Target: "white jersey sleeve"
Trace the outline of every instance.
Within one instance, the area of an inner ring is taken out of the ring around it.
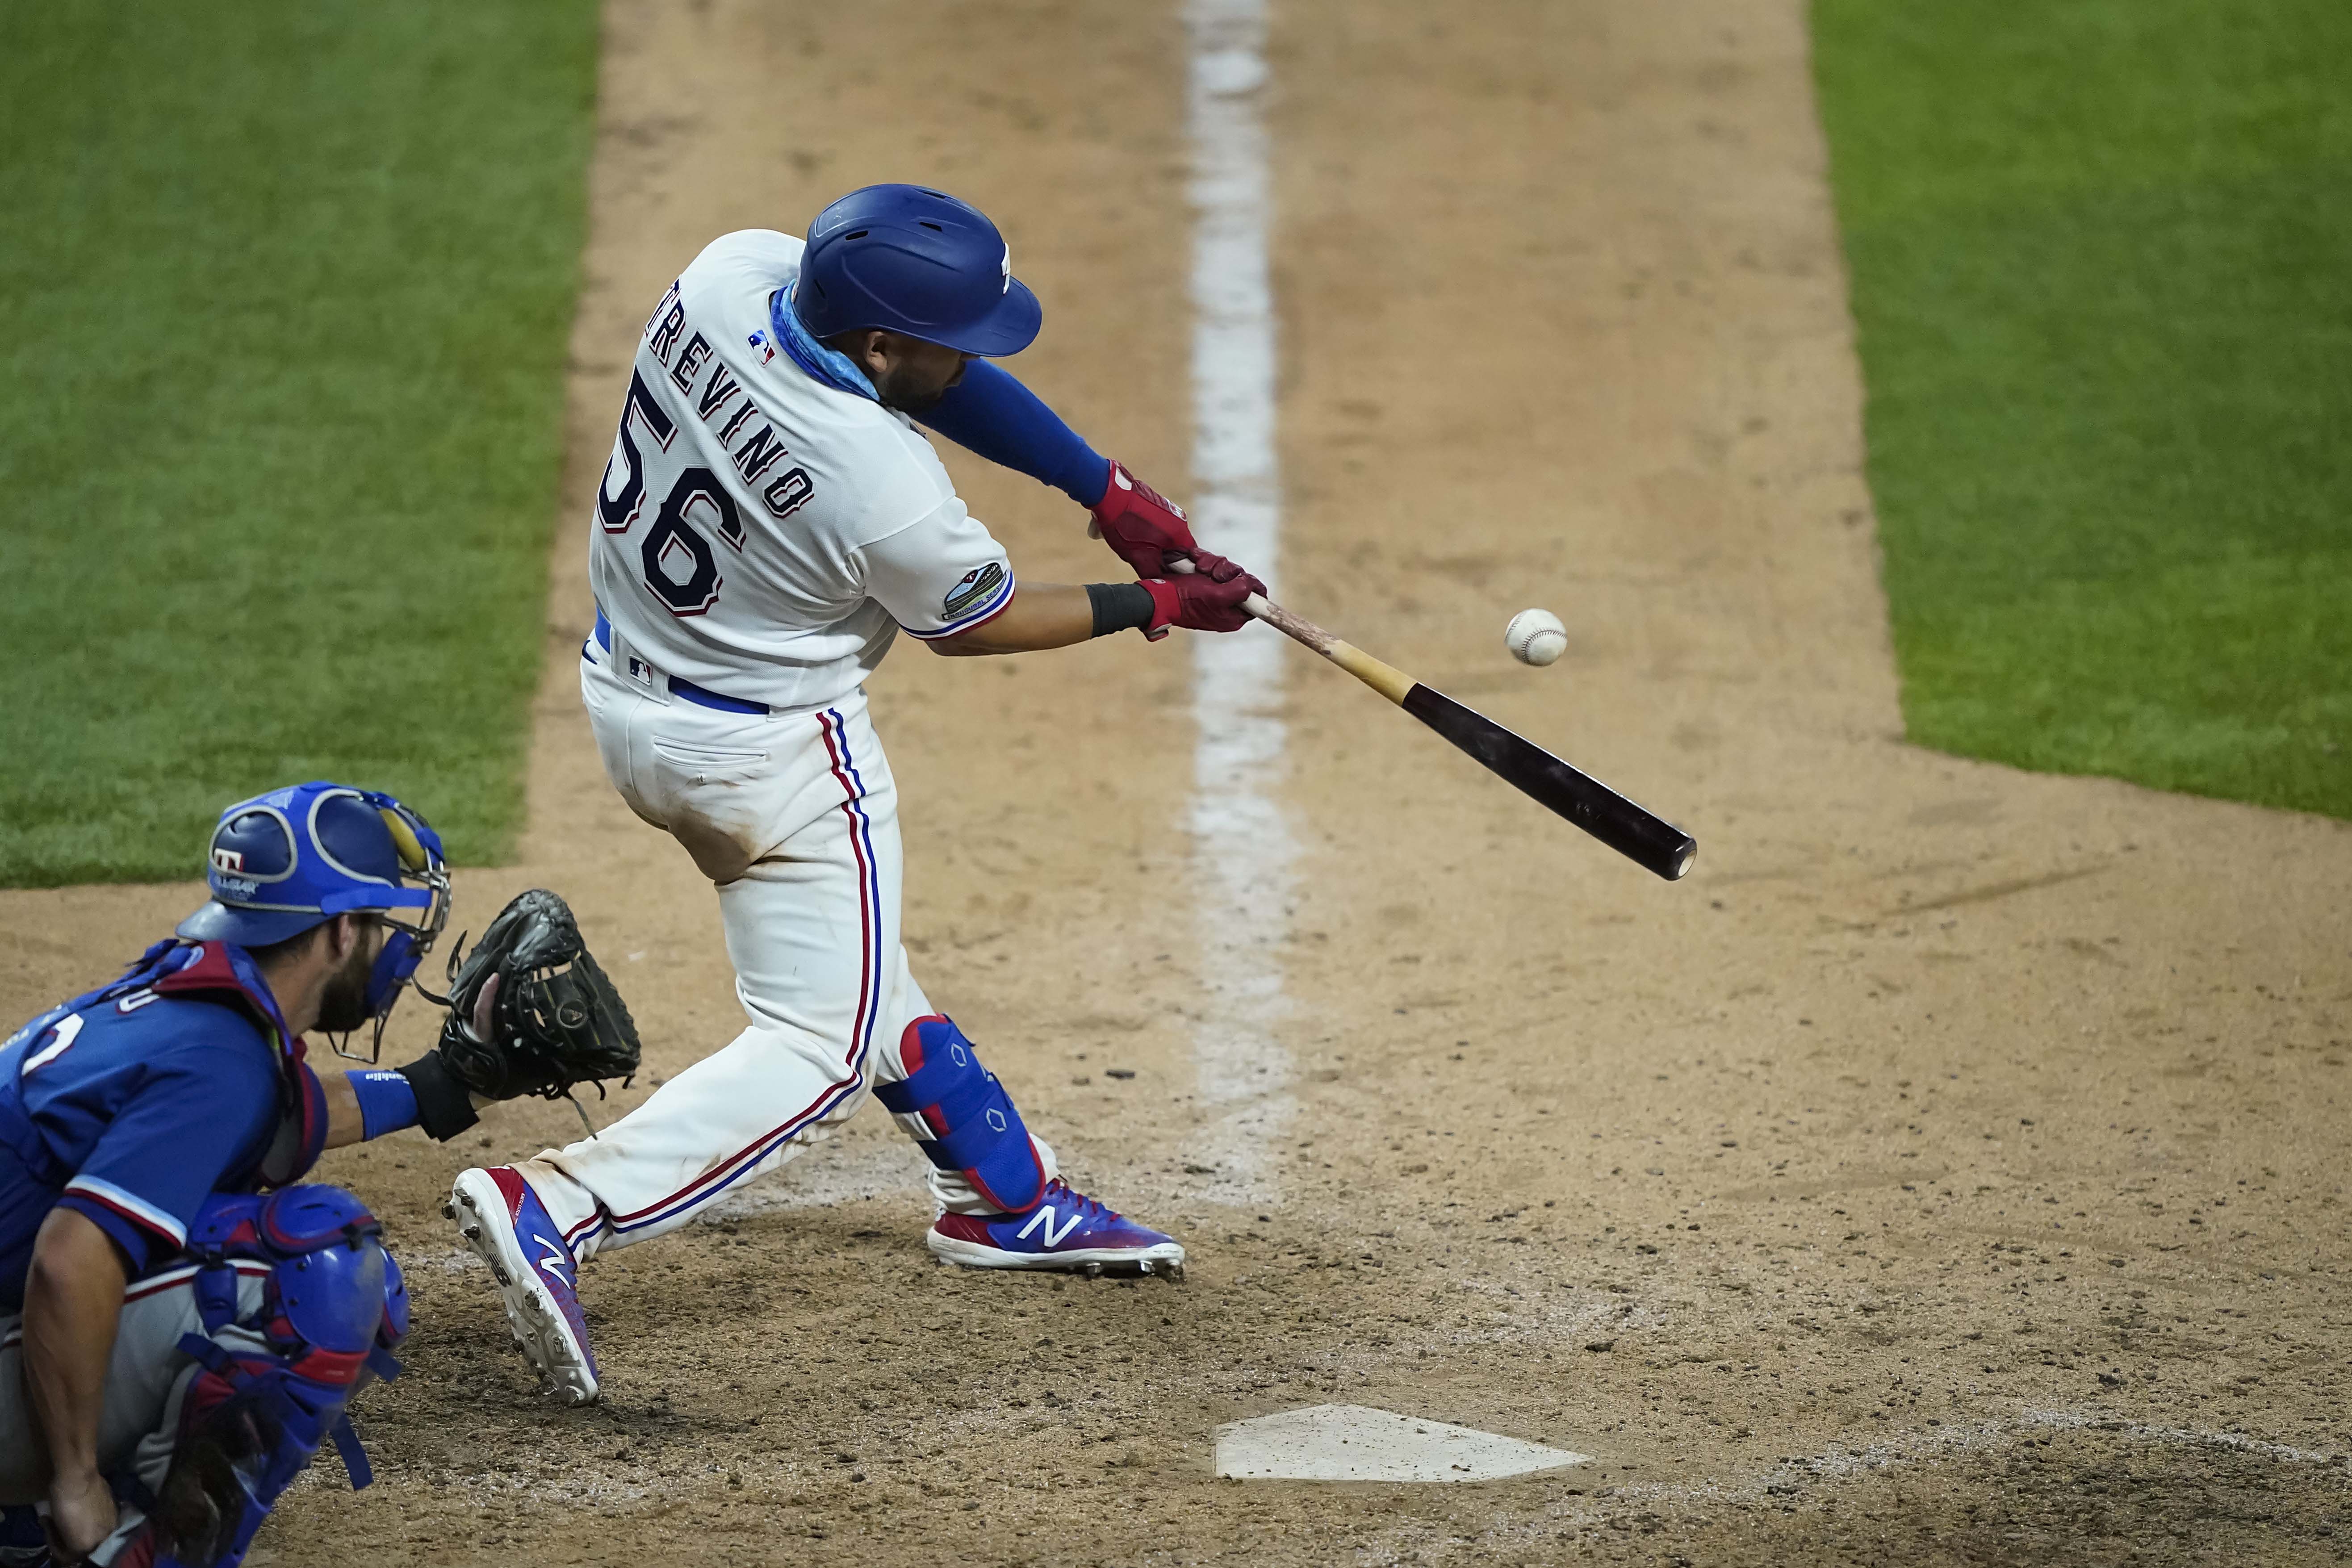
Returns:
[[[1001,614],[1012,602],[1016,585],[1008,556],[982,522],[972,517],[960,499],[951,498],[911,525],[866,544],[856,552],[867,596],[886,608],[901,629],[922,640],[936,640],[971,630]]]

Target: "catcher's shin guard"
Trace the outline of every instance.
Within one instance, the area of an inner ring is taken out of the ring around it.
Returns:
[[[1019,1113],[998,1079],[980,1064],[974,1047],[945,1016],[929,1016],[908,1025],[901,1039],[901,1057],[908,1076],[898,1083],[878,1085],[874,1093],[889,1111],[905,1120],[925,1153],[938,1168],[961,1173],[983,1198],[1000,1211],[1019,1212],[1034,1205],[1048,1178]]]
[[[345,1414],[349,1398],[371,1380],[397,1373],[394,1353],[408,1331],[407,1297],[397,1265],[381,1244],[381,1226],[358,1198],[340,1188],[314,1184],[288,1187],[268,1197],[215,1194],[189,1228],[189,1250],[196,1258],[195,1302],[205,1332],[182,1335],[177,1349],[194,1363],[175,1385],[164,1416],[171,1439],[143,1442],[129,1473],[109,1478],[125,1508],[124,1523],[91,1560],[116,1568],[235,1568],[276,1503],[326,1441],[336,1444],[354,1488],[369,1485],[373,1474]],[[239,1316],[238,1259],[269,1266],[258,1311]]]

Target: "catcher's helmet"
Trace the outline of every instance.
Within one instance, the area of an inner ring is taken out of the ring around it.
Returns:
[[[802,325],[817,339],[870,327],[887,329],[979,356],[1007,356],[1026,348],[1038,332],[1043,312],[1033,292],[1010,274],[1009,248],[993,222],[967,204],[935,190],[908,184],[877,184],[853,192],[823,209],[809,227],[793,307]]]
[[[439,837],[419,815],[389,795],[316,780],[241,802],[224,810],[212,837],[206,878],[214,899],[178,924],[176,934],[186,940],[258,947],[284,941],[341,913],[419,910],[413,923],[396,921],[372,973],[366,1004],[380,1022],[447,920],[450,886]]]

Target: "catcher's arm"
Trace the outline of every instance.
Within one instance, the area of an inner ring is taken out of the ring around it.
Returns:
[[[397,1077],[405,1080],[418,1110],[413,1124],[423,1125],[433,1136],[445,1140],[467,1130],[477,1119],[474,1113],[489,1099],[473,1095],[463,1083],[451,1078],[437,1049],[395,1071]],[[382,1079],[394,1075],[374,1070],[331,1073],[320,1079],[328,1113],[328,1129],[323,1146],[331,1150],[362,1142],[372,1136],[360,1087],[362,1078]],[[483,989],[475,1011],[474,1026],[477,1032],[487,1031],[500,979],[494,973]],[[380,1132],[412,1124],[404,1117],[376,1129]]]
[[[115,1530],[115,1502],[99,1471],[98,1447],[107,1372],[116,1336],[128,1270],[117,1246],[95,1222],[70,1207],[52,1208],[39,1227],[26,1280],[23,1326],[22,1375],[31,1419],[31,1448],[50,1476],[47,1491],[53,1535],[77,1563]]]

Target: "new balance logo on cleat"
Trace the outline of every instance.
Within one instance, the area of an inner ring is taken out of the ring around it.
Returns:
[[[1034,1212],[1033,1216],[1017,1234],[1017,1239],[1028,1239],[1032,1234],[1042,1227],[1044,1247],[1050,1248],[1057,1247],[1079,1225],[1084,1217],[1083,1212],[1073,1212],[1058,1231],[1055,1229],[1055,1211],[1051,1204],[1041,1204]]]
[[[1181,1279],[1184,1250],[1171,1237],[1129,1220],[1057,1179],[1048,1183],[1039,1203],[1028,1209],[1012,1214],[940,1215],[926,1238],[928,1247],[942,1261],[971,1268],[1050,1269],[1098,1274],[1108,1269]]]

